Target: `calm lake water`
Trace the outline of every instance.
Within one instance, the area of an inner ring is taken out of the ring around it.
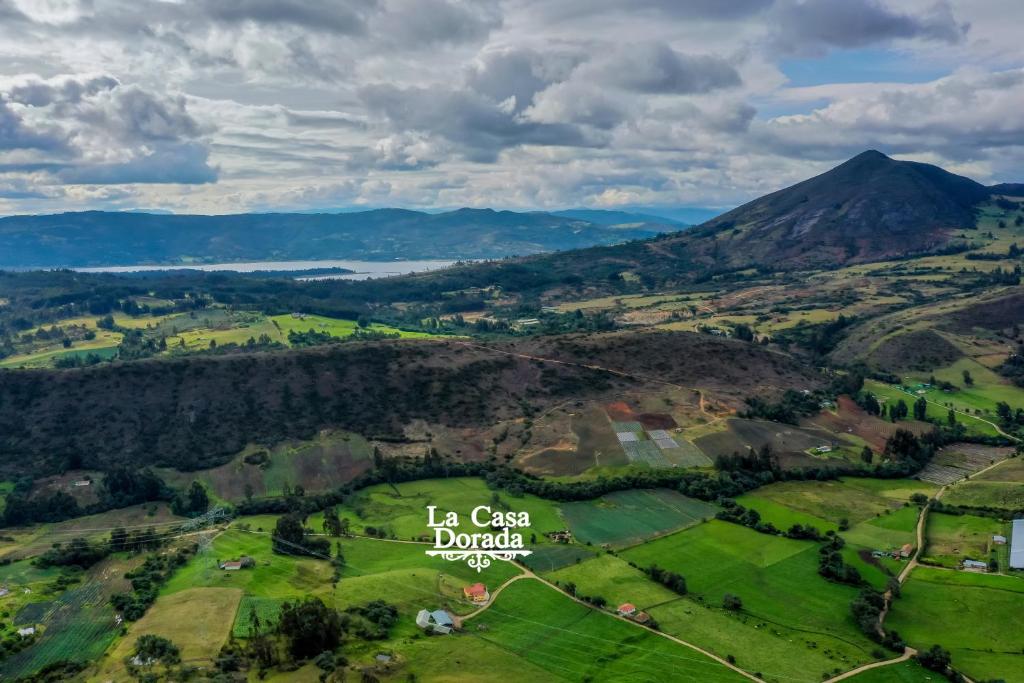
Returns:
[[[151,265],[88,267],[73,269],[82,272],[124,273],[157,271],[176,269],[190,269],[210,272],[215,271],[254,272],[279,271],[296,271],[331,268],[342,268],[354,271],[349,274],[329,274],[295,278],[301,280],[338,279],[359,280],[394,276],[417,272],[432,271],[453,265],[456,261],[448,260],[359,261],[355,260],[310,260],[308,261],[270,261],[212,264]]]

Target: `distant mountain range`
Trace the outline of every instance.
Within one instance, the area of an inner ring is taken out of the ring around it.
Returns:
[[[378,209],[351,213],[275,213],[216,216],[97,211],[0,218],[0,268],[67,267],[149,264],[179,266],[196,261],[215,262],[335,259],[376,260],[413,259],[489,259],[621,243],[680,229],[686,224],[657,216],[615,211],[583,210],[552,213],[462,209],[439,214],[400,209]]]
[[[593,294],[615,290],[615,281],[625,273],[646,288],[663,288],[750,269],[792,270],[825,268],[936,252],[954,243],[959,236],[975,229],[979,206],[994,196],[1024,197],[1024,184],[1004,184],[988,187],[929,164],[895,160],[877,151],[867,151],[820,175],[755,200],[685,231],[669,232],[641,241],[535,256],[508,263],[478,264],[461,268],[456,272],[431,274],[428,279],[447,278],[480,286],[497,284],[507,291],[521,291],[537,295],[564,292],[567,287]]]

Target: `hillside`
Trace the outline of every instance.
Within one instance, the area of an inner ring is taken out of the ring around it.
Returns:
[[[498,423],[522,417],[526,410],[543,411],[559,402],[617,396],[623,387],[643,387],[645,382],[565,364],[546,364],[452,341],[355,343],[296,352],[197,357],[107,364],[77,371],[0,371],[0,471],[48,474],[70,468],[105,469],[114,464],[161,465],[190,469],[222,463],[250,442],[273,443],[285,438],[308,438],[321,428],[335,427],[372,437],[402,438],[404,428],[415,420],[483,433]],[[794,384],[814,386],[817,376],[793,360],[750,344],[688,333],[653,333],[558,337],[494,345],[497,349],[600,365],[673,382],[720,388],[726,394],[753,391],[771,396]]]
[[[469,259],[498,258],[615,243],[648,237],[676,227],[664,219],[655,224],[633,219],[623,226],[619,216],[595,221],[540,212],[520,212],[466,209],[437,214],[397,209],[381,209],[354,213],[294,214],[280,213],[213,216],[90,211],[86,212],[0,218],[0,267],[39,267],[129,265],[142,263],[181,264],[200,260],[207,263],[254,260],[345,259],[381,260],[400,259]],[[605,212],[595,211],[593,218]]]

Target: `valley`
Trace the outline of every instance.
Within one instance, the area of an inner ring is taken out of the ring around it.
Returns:
[[[1021,253],[1024,200],[869,154],[832,178],[868,173],[861,193],[835,192],[849,207],[809,233],[807,250],[779,241],[777,227],[809,220],[784,190],[696,228],[627,244],[486,263],[368,282],[316,281],[231,273],[165,272],[130,275],[42,271],[0,274],[0,470],[4,528],[0,530],[0,676],[28,681],[215,680],[494,680],[512,669],[533,680],[912,681],[960,675],[972,680],[1024,681],[1024,644],[1016,627],[1024,577],[1011,551],[1024,510]],[[426,506],[467,517],[476,505],[529,514],[525,557],[481,567],[425,554],[433,545]],[[924,178],[951,197],[908,215],[875,241],[864,235],[863,202],[897,203]],[[924,232],[898,250],[900,231]],[[837,243],[838,223],[857,240]]]

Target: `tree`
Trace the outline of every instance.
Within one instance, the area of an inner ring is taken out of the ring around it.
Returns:
[[[962,374],[964,383],[967,387],[973,386],[974,382],[969,370],[965,369]]]
[[[341,522],[336,508],[332,507],[328,507],[324,512],[323,531],[333,537],[337,537],[341,535]]]
[[[188,501],[191,514],[201,514],[206,512],[209,507],[209,499],[205,489],[198,481],[193,481],[188,493]]]
[[[913,408],[914,419],[920,421],[925,421],[927,417],[927,400],[923,397],[921,397],[915,401]]]
[[[956,414],[954,410],[950,409],[947,415],[947,421],[949,426],[952,427],[956,425]]]
[[[275,553],[292,555],[303,554],[305,531],[300,518],[295,514],[288,514],[279,518],[272,534],[272,548]]]
[[[951,656],[949,651],[936,644],[926,651],[918,654],[917,658],[920,664],[927,669],[941,673],[945,673],[951,664]]]
[[[342,622],[340,614],[335,610],[328,607],[318,597],[308,597],[294,604],[286,603],[282,606],[277,627],[278,632],[288,640],[288,650],[295,659],[306,659],[337,648],[341,641],[342,633]]]
[[[861,460],[866,464],[871,464],[873,457],[873,453],[870,447],[865,445],[861,452]]]
[[[181,661],[179,648],[171,641],[163,637],[150,634],[146,634],[139,637],[135,644],[134,657],[146,666],[151,666],[156,663],[160,663],[167,667],[176,664]]]
[[[737,611],[741,610],[743,606],[742,599],[737,595],[726,593],[723,597],[723,608],[732,611]]]

